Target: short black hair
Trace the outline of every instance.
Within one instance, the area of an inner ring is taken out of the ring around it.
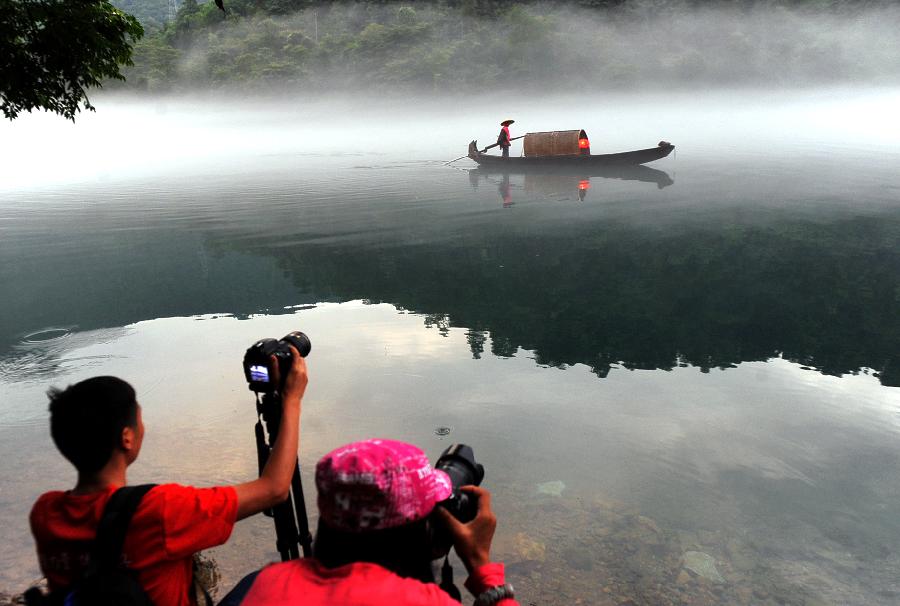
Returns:
[[[102,469],[110,459],[125,427],[137,427],[137,404],[135,390],[124,380],[110,376],[99,376],[82,381],[63,390],[52,388],[47,392],[50,402],[50,429],[52,438],[58,449],[80,472],[89,473]]]
[[[373,531],[351,532],[335,529],[327,525],[320,518],[313,550],[315,558],[327,568],[334,568],[355,562],[368,562],[377,564],[402,577],[411,578],[427,583],[435,583],[431,566],[432,554],[432,544],[427,518],[392,528]]]

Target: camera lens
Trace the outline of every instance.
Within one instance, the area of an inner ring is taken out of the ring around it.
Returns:
[[[290,344],[294,346],[302,357],[306,357],[311,351],[311,342],[307,335],[300,331],[294,331],[282,337],[282,341]]]
[[[453,444],[443,452],[434,465],[435,469],[445,472],[450,478],[453,491],[450,497],[437,504],[464,524],[474,519],[477,514],[478,503],[476,498],[460,490],[461,486],[472,485],[479,486],[484,478],[484,469],[482,465],[476,462],[472,448],[463,444]],[[452,543],[452,539],[446,527],[442,523],[432,524],[432,555],[436,558],[445,556]]]
[[[473,485],[480,485],[484,476],[484,469],[482,465],[476,462],[472,448],[464,444],[454,444],[444,451],[435,464],[435,468],[444,471],[449,476],[453,489],[453,495],[441,504],[457,518],[462,522],[471,521],[475,516],[478,503],[467,494],[460,491],[460,486]]]

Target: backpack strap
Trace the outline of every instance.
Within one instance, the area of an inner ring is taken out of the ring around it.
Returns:
[[[142,499],[156,484],[146,484],[135,486],[128,486],[120,488],[112,495],[106,505],[98,527],[92,551],[89,568],[110,570],[118,568],[120,563],[126,534],[129,524],[136,510]]]
[[[198,575],[199,563],[198,558],[199,554],[195,553],[192,559],[192,590],[199,606],[214,606],[214,601],[205,586],[200,583]]]

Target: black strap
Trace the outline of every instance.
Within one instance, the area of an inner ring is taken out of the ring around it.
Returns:
[[[218,606],[240,606],[251,588],[257,577],[261,571],[257,570],[247,575],[219,602]]]
[[[129,524],[140,502],[147,492],[157,484],[145,484],[136,486],[128,486],[120,488],[112,495],[106,505],[98,527],[92,551],[91,566],[97,569],[114,569],[119,566]]]
[[[461,593],[459,589],[455,584],[453,578],[453,569],[449,562],[449,553],[445,558],[441,571],[441,580],[439,587],[454,600],[461,603],[462,601]]]

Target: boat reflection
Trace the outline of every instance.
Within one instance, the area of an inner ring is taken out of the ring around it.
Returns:
[[[564,199],[570,196],[577,196],[578,201],[584,201],[592,184],[590,179],[614,179],[655,183],[660,190],[671,185],[675,182],[665,171],[642,166],[599,167],[588,170],[575,167],[513,167],[508,169],[482,166],[468,171],[471,185],[477,188],[482,181],[498,184],[498,190],[504,207],[513,206],[512,189],[520,186],[526,192],[549,196],[560,196]],[[514,183],[509,178],[513,175],[524,175],[524,184]],[[500,177],[499,183],[495,177]]]

